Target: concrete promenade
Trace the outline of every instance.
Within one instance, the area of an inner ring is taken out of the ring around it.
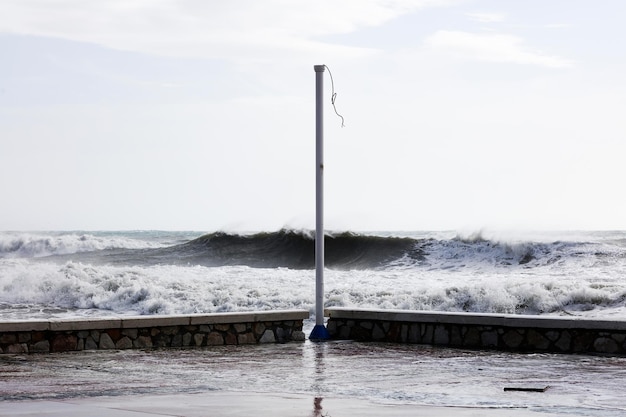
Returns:
[[[91,398],[78,398],[63,400],[47,400],[8,402],[0,402],[0,416],[41,417],[165,417],[171,416],[185,417],[228,416],[232,417],[255,416],[290,417],[392,417],[444,417],[448,416],[463,417],[520,417],[524,416],[553,417],[558,415],[521,408],[491,408],[441,407],[410,405],[391,405],[379,404],[363,399],[313,397],[309,395],[247,392],[211,392],[209,393],[148,396],[135,395],[131,396]]]

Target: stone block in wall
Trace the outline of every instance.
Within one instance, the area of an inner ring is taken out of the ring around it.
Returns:
[[[376,341],[385,340],[386,336],[386,333],[381,323],[376,322],[374,326],[372,331],[371,332],[371,336],[372,340]]]
[[[339,327],[338,338],[340,339],[344,339],[344,340],[348,339],[363,340],[359,338],[358,334],[352,335],[351,328],[346,325],[343,325]]]
[[[31,342],[32,337],[30,332],[21,332],[19,333],[18,334],[18,343],[27,343]]]
[[[489,330],[484,330],[481,334],[481,345],[486,348],[493,348],[498,347],[498,335],[497,331],[491,329]]]
[[[57,334],[51,339],[50,350],[52,352],[60,352],[77,350],[77,343],[78,341],[76,335],[72,334]]]
[[[152,348],[153,346],[152,338],[150,336],[142,335],[141,334],[133,343],[134,347],[137,348]]]
[[[557,349],[563,352],[567,352],[571,351],[571,338],[570,334],[568,330],[562,330],[560,336],[554,345]]]
[[[450,345],[453,346],[462,346],[463,342],[463,340],[461,332],[461,328],[458,326],[452,326],[450,329]]]
[[[480,347],[481,341],[481,335],[479,330],[475,327],[468,327],[465,332],[463,339],[463,346],[468,347]]]
[[[247,332],[249,333],[244,333],[238,334],[237,338],[238,344],[256,344],[256,339],[253,333],[251,332]]]
[[[434,330],[433,339],[433,343],[436,345],[448,345],[450,340],[448,331],[444,325],[443,324],[439,324],[435,326]]]
[[[547,350],[550,345],[550,341],[542,334],[538,330],[534,329],[528,329],[526,339],[528,346],[528,348],[532,350]]]
[[[87,350],[94,350],[98,349],[98,345],[96,341],[90,336],[86,338],[84,344],[84,349]]]
[[[172,336],[173,336],[177,334],[179,329],[178,326],[164,326],[166,327],[161,327],[161,333],[165,335]]]
[[[174,347],[182,347],[183,345],[183,339],[182,335],[178,334],[175,334],[171,339],[169,346]]]
[[[118,341],[122,336],[121,333],[121,329],[120,329],[114,328],[116,329],[109,329],[105,330],[105,334],[107,334],[111,339],[114,342]]]
[[[123,334],[121,335],[127,336],[132,340],[133,340],[137,339],[138,335],[138,329],[123,329],[121,333]]]
[[[4,349],[4,353],[15,354],[23,353],[27,353],[29,352],[28,347],[28,345],[24,343],[20,344],[16,343],[14,344],[9,345]]]
[[[595,351],[603,353],[615,353],[619,351],[619,346],[616,341],[608,337],[598,337],[595,341],[593,345]]]
[[[420,343],[421,341],[420,332],[420,328],[419,324],[415,323],[413,323],[409,325],[408,336],[408,343]]]
[[[40,341],[47,340],[46,333],[43,331],[35,331],[31,333],[31,343],[35,343]]]
[[[48,340],[45,340],[37,342],[31,346],[29,350],[32,353],[45,353],[50,352],[50,344]]]
[[[371,321],[360,321],[359,323],[359,327],[361,327],[367,330],[372,330],[374,326],[373,322]]]
[[[215,324],[214,329],[218,331],[226,332],[230,330],[230,325],[226,324],[223,324],[219,323],[221,324]]]
[[[268,329],[264,331],[261,338],[260,337],[259,343],[274,343],[276,340],[274,334],[275,333],[271,330]]]
[[[253,329],[254,333],[258,335],[262,335],[264,334],[266,330],[266,326],[264,323],[260,322],[255,324],[254,323]]]
[[[115,344],[111,338],[108,333],[105,332],[100,335],[98,348],[101,349],[115,349]]]
[[[557,341],[560,337],[561,336],[561,332],[556,330],[548,330],[550,331],[546,331],[545,334],[544,334],[547,339],[553,342]]]
[[[304,332],[300,330],[294,330],[291,337],[292,341],[298,341],[298,342],[307,340]]]
[[[202,346],[204,341],[205,335],[206,334],[200,333],[196,333],[193,337],[194,343],[196,347]]]
[[[401,324],[397,322],[392,322],[389,326],[387,331],[386,332],[386,341],[394,342],[398,342],[400,341],[401,329]]]
[[[400,334],[400,342],[402,343],[406,343],[408,339],[408,324],[402,324]]]
[[[579,352],[587,352],[593,350],[593,344],[595,340],[595,336],[592,332],[586,331],[577,331],[573,339],[572,344],[572,352],[578,353]]]
[[[225,341],[221,333],[216,332],[212,332],[207,335],[207,340],[206,342],[207,346],[224,345]]]
[[[421,323],[421,343],[429,344],[433,344],[434,325],[425,323]]]
[[[225,335],[224,340],[225,344],[230,345],[236,345],[237,343],[237,335],[233,333],[229,332]]]
[[[350,327],[346,325],[341,327],[340,338],[344,339],[363,340],[372,340],[372,331],[367,329],[360,326],[356,327]]]
[[[156,336],[152,338],[153,346],[154,347],[171,347],[173,346],[172,342],[173,336],[162,333],[161,333]]]
[[[122,338],[118,340],[115,344],[116,349],[130,349],[134,346],[130,338],[126,336],[123,336]]]
[[[185,346],[189,346],[191,345],[192,335],[191,333],[187,332],[182,337],[182,345]]]
[[[502,339],[504,344],[506,348],[511,349],[518,349],[522,344],[524,340],[524,336],[522,335],[518,329],[509,329],[503,334]]]
[[[287,328],[280,327],[276,327],[275,331],[274,331],[277,343],[284,343],[290,341],[291,335],[291,330]]]
[[[18,343],[18,338],[16,333],[3,333],[1,334],[0,335],[0,344],[13,344]]]

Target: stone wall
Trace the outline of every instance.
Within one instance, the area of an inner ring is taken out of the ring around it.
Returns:
[[[282,343],[292,341],[302,341],[306,338],[302,330],[303,320],[309,317],[309,311],[291,310],[281,311],[234,313],[222,313],[203,315],[157,316],[148,316],[113,318],[96,318],[72,320],[24,321],[0,322],[0,353],[39,353],[107,349],[132,349],[178,347],[197,347],[223,345],[270,343]]]
[[[626,354],[626,322],[609,320],[586,320],[576,317],[556,317],[486,314],[430,312],[332,308],[325,310],[325,315],[329,317],[327,328],[332,339],[347,339],[361,341],[377,341],[401,343],[424,344],[477,349],[488,349],[510,351],[572,353],[598,353],[622,355]]]

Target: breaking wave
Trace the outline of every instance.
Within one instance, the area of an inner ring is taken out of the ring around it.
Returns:
[[[310,231],[284,229],[279,231],[248,234],[217,232],[199,236],[179,235],[160,240],[150,236],[128,234],[122,235],[74,234],[43,235],[0,233],[0,258],[45,258],[60,261],[78,261],[101,264],[130,265],[195,265],[215,267],[226,266],[244,266],[259,268],[313,269],[315,265],[315,235]],[[513,242],[484,238],[480,233],[467,237],[457,236],[450,238],[395,236],[344,232],[325,234],[325,264],[327,268],[343,270],[359,270],[389,268],[419,268],[449,270],[503,268],[517,267],[526,268],[576,263],[581,267],[626,258],[626,248],[623,241],[561,241],[540,242],[528,241]]]

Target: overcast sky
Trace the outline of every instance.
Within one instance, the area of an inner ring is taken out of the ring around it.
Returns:
[[[305,1],[105,0],[1,0],[0,11],[0,230],[123,230],[127,229],[216,230],[275,230],[282,227],[315,228],[315,64],[327,64],[334,77],[337,109],[345,118],[345,129],[330,107],[330,78],[325,74],[325,209],[328,230],[626,229],[626,24],[626,3],[622,0],[349,0]]]

